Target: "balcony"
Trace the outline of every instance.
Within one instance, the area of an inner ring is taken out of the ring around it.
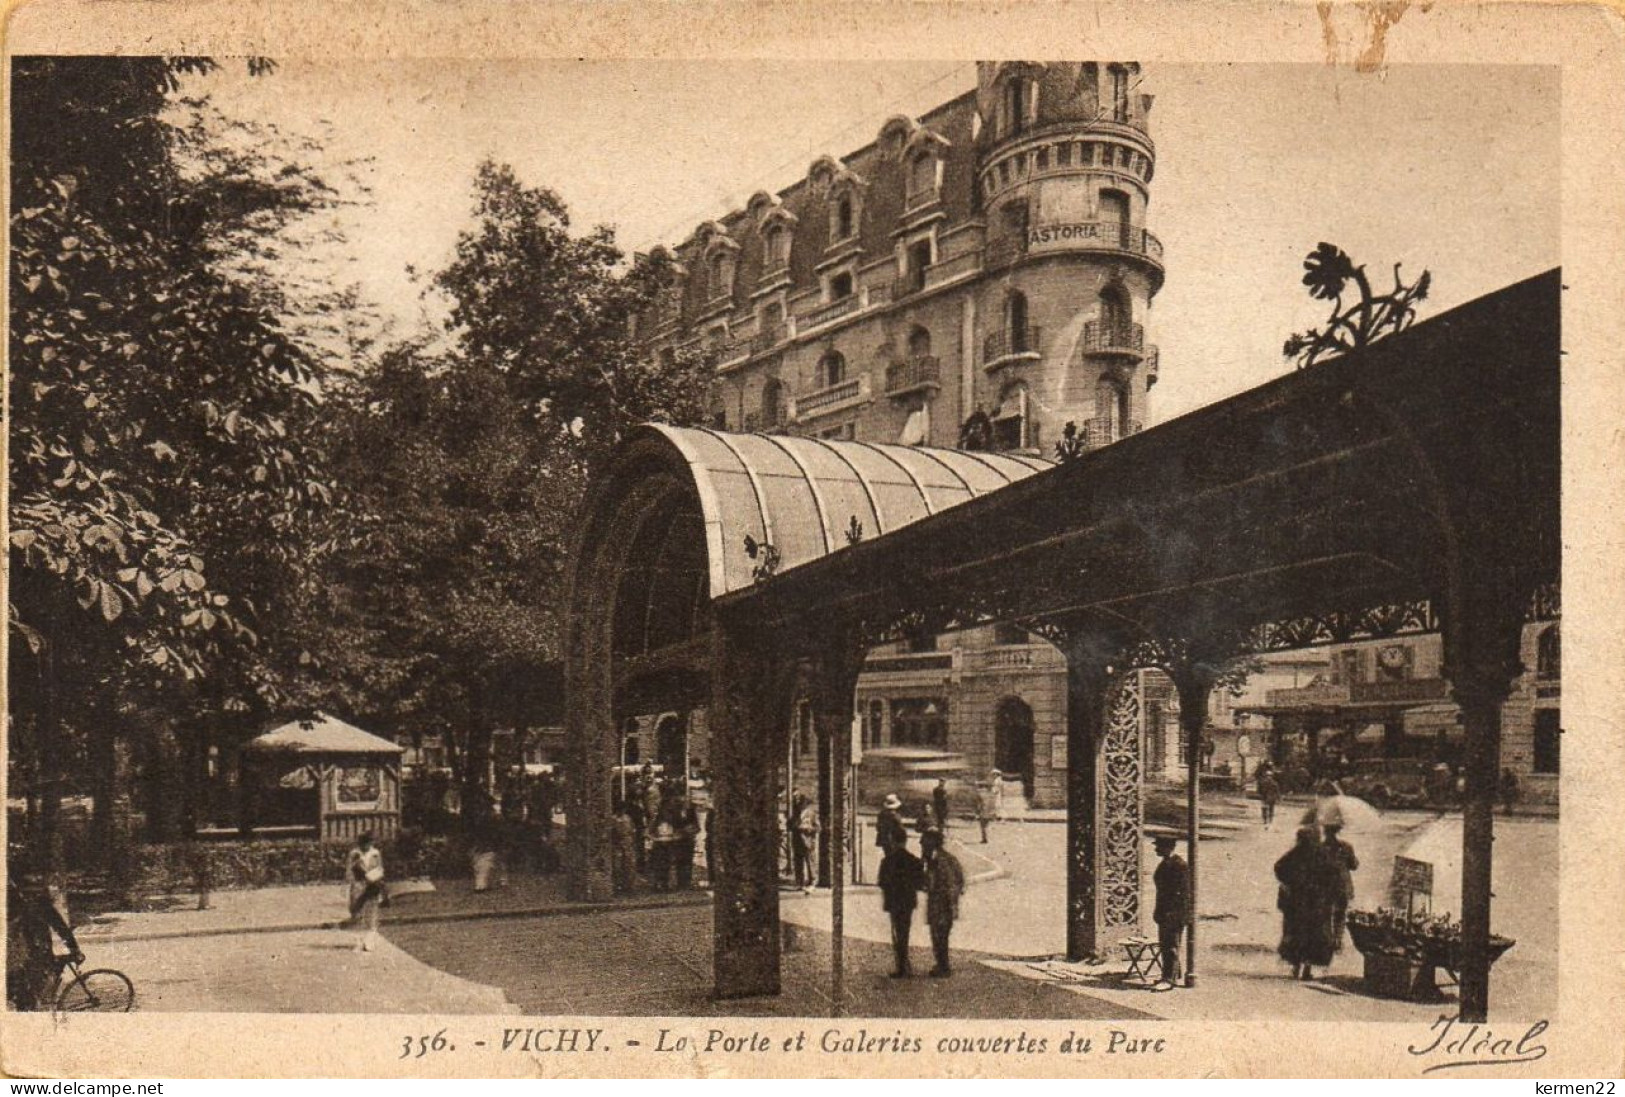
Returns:
[[[890,397],[900,397],[924,390],[934,390],[940,387],[940,362],[936,356],[914,356],[887,366],[885,377],[885,394]]]
[[[799,420],[831,413],[868,400],[871,392],[868,373],[863,373],[790,401],[790,418]]]
[[[804,330],[826,324],[856,312],[860,306],[860,298],[855,292],[847,296],[810,311],[801,317],[800,328]]]
[[[1135,323],[1106,323],[1091,320],[1084,325],[1082,340],[1082,350],[1086,355],[1105,356],[1118,356],[1140,359],[1144,357],[1144,334],[1142,325]]]
[[[1143,228],[1119,221],[1092,221],[1088,222],[1045,222],[1030,227],[1026,239],[1026,254],[1032,255],[1104,250],[1128,254],[1145,259],[1160,274],[1162,270],[1163,246],[1155,236]]]
[[[1038,348],[1041,340],[1041,329],[1030,324],[990,333],[984,340],[984,368],[990,370],[1016,360],[1031,359],[1035,360],[1040,357]]]

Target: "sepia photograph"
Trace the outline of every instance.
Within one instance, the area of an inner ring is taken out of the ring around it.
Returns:
[[[7,1071],[127,1076],[137,1059],[49,1058],[51,1041],[228,1014],[313,1027],[387,1014],[368,1055],[459,1070],[445,1026],[467,1018],[465,1048],[581,1075],[690,1072],[662,1054],[788,1053],[775,1072],[938,1074],[983,1056],[1037,1056],[1051,1074],[1157,1065],[1180,1025],[1291,1024],[1301,1034],[1393,1025],[1374,1070],[1479,1077],[1546,1057],[1590,933],[1563,897],[1593,872],[1618,896],[1618,862],[1574,844],[1574,812],[1607,797],[1620,738],[1589,706],[1564,710],[1563,589],[1579,441],[1566,384],[1565,67],[1506,51],[1498,63],[1384,58],[1383,33],[1321,13],[1329,57],[1162,59],[1063,34],[1011,61],[996,34],[921,56],[349,56],[277,49],[9,49],[6,758]],[[1229,1073],[1317,1072],[1285,1046]]]

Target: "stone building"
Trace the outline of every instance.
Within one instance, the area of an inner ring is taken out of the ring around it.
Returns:
[[[887,119],[869,145],[847,155],[816,158],[803,179],[779,193],[757,192],[742,210],[703,224],[669,252],[679,276],[654,315],[640,318],[637,332],[652,356],[674,355],[682,347],[707,348],[717,360],[710,419],[720,429],[1015,452],[1052,458],[1070,423],[1079,446],[1096,449],[1142,429],[1158,371],[1157,349],[1146,334],[1151,304],[1163,281],[1162,246],[1146,226],[1155,156],[1140,65],[1131,62],[979,63],[976,87],[919,117]],[[998,765],[1037,806],[1060,805],[1064,792],[1064,662],[1058,650],[1017,628],[1000,626],[874,650],[856,691],[863,747],[915,746],[957,752],[976,773]],[[804,751],[797,771],[810,767],[810,735],[793,737]]]

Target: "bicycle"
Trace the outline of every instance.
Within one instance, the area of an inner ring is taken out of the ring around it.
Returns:
[[[135,993],[132,981],[121,972],[111,969],[81,970],[82,956],[61,956],[56,958],[56,976],[50,997],[55,1013],[92,1012],[128,1012],[134,1007]],[[64,982],[64,976],[71,970],[72,978]]]

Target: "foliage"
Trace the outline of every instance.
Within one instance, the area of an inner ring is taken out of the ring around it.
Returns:
[[[523,185],[509,166],[482,162],[475,180],[476,227],[459,235],[454,262],[435,276],[433,285],[451,298],[451,327],[462,362],[504,378],[512,395],[571,432],[587,462],[602,458],[628,428],[646,420],[694,424],[705,420],[705,398],[712,371],[704,357],[690,350],[663,362],[641,352],[631,335],[631,320],[651,308],[675,275],[664,253],[640,258],[626,272],[611,229],[601,225],[580,236],[571,236],[568,209],[552,190]]]
[[[1308,368],[1324,358],[1364,346],[1385,335],[1404,330],[1413,322],[1417,305],[1428,296],[1432,276],[1426,271],[1413,283],[1407,285],[1400,279],[1400,263],[1393,266],[1394,289],[1387,295],[1374,295],[1363,266],[1356,266],[1347,254],[1330,243],[1322,242],[1305,258],[1303,282],[1313,298],[1334,302],[1324,332],[1318,328],[1291,335],[1283,345],[1284,356],[1297,359],[1300,368]],[[1343,296],[1351,282],[1359,290],[1359,300],[1344,308]]]
[[[1069,420],[1063,429],[1062,436],[1055,444],[1056,459],[1060,462],[1065,463],[1079,458],[1088,452],[1085,437],[1074,421]]]
[[[454,260],[430,284],[451,298],[447,339],[396,343],[368,370],[332,392],[328,429],[336,474],[350,491],[342,509],[331,516],[335,555],[311,594],[305,629],[310,661],[337,697],[327,703],[405,732],[442,735],[465,788],[465,802],[475,804],[494,727],[525,728],[534,718],[537,668],[562,657],[564,576],[589,477],[625,430],[648,419],[690,424],[704,418],[709,366],[694,354],[663,362],[652,361],[628,335],[629,319],[648,308],[672,276],[669,264],[658,260],[625,265],[608,228],[573,236],[566,206],[549,190],[524,186],[508,167],[484,163],[474,179],[474,225],[459,236]]]

